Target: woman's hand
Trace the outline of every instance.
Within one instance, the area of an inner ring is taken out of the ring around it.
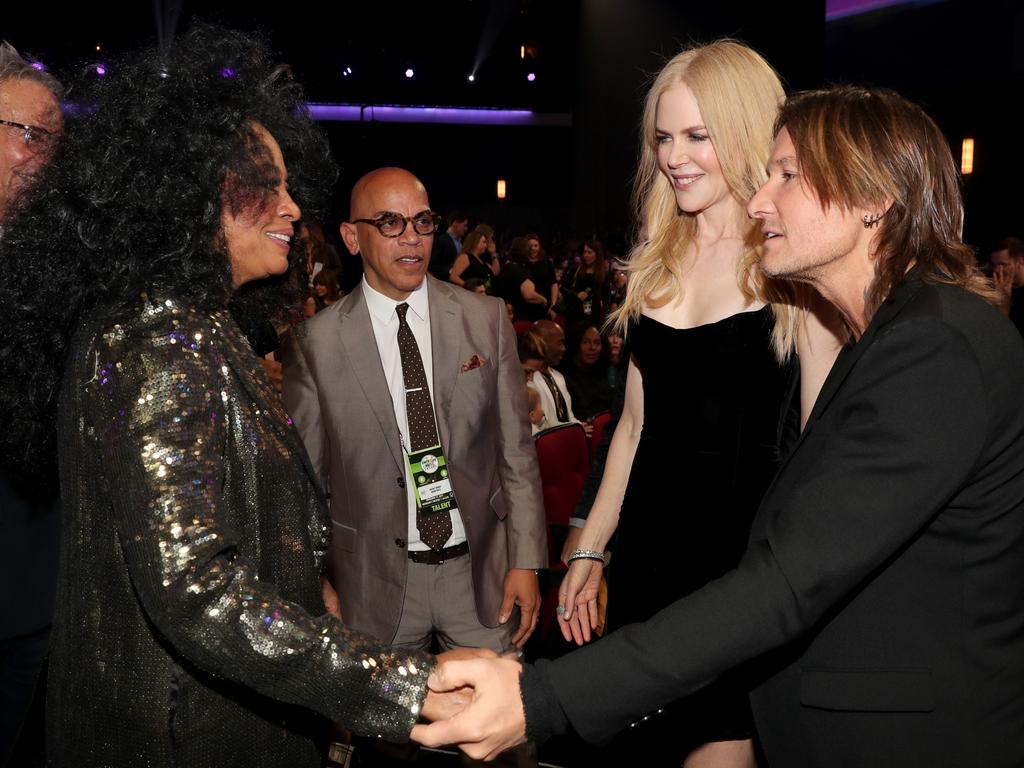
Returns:
[[[327,578],[322,576],[321,578],[322,596],[327,612],[342,622],[343,619],[340,607],[340,602],[337,593]]]
[[[571,563],[559,589],[559,604],[558,625],[566,641],[575,641],[579,646],[591,640],[591,632],[598,624],[598,595],[603,567],[603,563],[596,560],[577,559]]]

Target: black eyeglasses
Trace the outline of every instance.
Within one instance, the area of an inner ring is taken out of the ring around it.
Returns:
[[[53,136],[53,132],[41,127],[0,119],[0,125],[6,126],[18,129],[23,132],[23,139],[28,146],[36,146],[44,144],[50,140]]]
[[[366,223],[375,227],[383,237],[396,238],[402,235],[411,221],[414,231],[421,236],[433,235],[438,229],[441,222],[441,215],[428,209],[407,217],[394,212],[387,211],[372,219],[356,219],[351,223]]]

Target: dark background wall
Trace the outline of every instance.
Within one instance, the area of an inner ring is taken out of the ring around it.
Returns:
[[[825,28],[826,79],[831,82],[857,83],[894,88],[921,104],[939,122],[959,162],[961,142],[965,136],[975,138],[974,173],[965,178],[965,240],[979,247],[984,257],[1003,235],[1024,236],[1022,181],[1024,177],[1020,111],[1024,90],[1024,4],[1016,0],[949,0],[894,7],[833,22]]]
[[[109,10],[105,6],[21,4],[0,14],[0,36],[41,58],[60,75],[117,51],[161,39],[168,44],[193,15],[265,33],[317,102],[505,107],[569,116],[566,127],[455,126],[373,123],[324,123],[343,173],[335,195],[336,221],[346,213],[348,189],[362,172],[387,163],[406,166],[424,178],[436,209],[461,208],[493,224],[506,236],[537,229],[548,241],[599,234],[621,253],[631,222],[629,191],[638,145],[637,129],[644,92],[652,74],[684,45],[730,35],[753,45],[776,67],[791,91],[837,81],[893,87],[921,102],[939,122],[957,153],[965,134],[976,139],[975,173],[966,179],[967,239],[985,250],[1003,234],[1024,234],[1019,187],[1023,162],[1015,116],[1024,76],[1024,3],[1008,0],[943,0],[900,4],[826,22],[826,0],[795,0],[782,4],[754,4],[727,0],[699,4],[672,0],[460,0],[330,4],[342,20],[326,22],[323,3],[295,0],[290,2],[167,0]],[[509,198],[499,202],[494,191],[498,177],[508,180]],[[411,81],[401,74],[407,66],[417,71]]]

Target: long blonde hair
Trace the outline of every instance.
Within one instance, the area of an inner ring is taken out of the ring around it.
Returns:
[[[777,74],[759,54],[743,44],[726,39],[680,52],[661,69],[647,94],[642,120],[642,140],[632,199],[638,212],[638,233],[629,257],[630,277],[624,302],[609,321],[616,331],[624,335],[644,305],[659,307],[678,296],[684,281],[684,256],[697,235],[697,217],[679,213],[672,185],[657,166],[656,116],[659,99],[668,90],[685,82],[694,95],[729,189],[742,210],[767,178],[765,168],[770,151],[774,122],[785,95]],[[757,266],[762,239],[759,222],[752,221],[747,228],[736,281],[748,301],[757,298],[772,303],[775,319],[772,342],[777,359],[784,360],[794,349],[800,312],[795,306],[799,289],[764,277]]]

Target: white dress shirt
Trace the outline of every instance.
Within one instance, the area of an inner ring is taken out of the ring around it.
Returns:
[[[578,423],[579,421],[573,414],[571,397],[568,391],[564,377],[560,372],[549,366],[548,371],[555,385],[561,393],[566,405],[568,417],[565,421],[558,419],[557,409],[555,399],[541,372],[535,371],[528,385],[533,387],[539,394],[546,419],[544,428],[550,428],[565,423]]]
[[[403,450],[408,451],[409,435],[402,364],[397,338],[399,323],[396,307],[403,302],[410,306],[405,319],[417,342],[426,378],[430,385],[431,400],[436,413],[436,401],[432,371],[432,345],[426,280],[403,301],[396,301],[374,290],[363,277],[362,290],[369,312],[376,343],[390,395],[396,420],[401,434]],[[413,479],[406,461],[406,484],[408,508],[408,550],[413,551],[425,551],[431,549],[420,538],[416,523],[416,508]],[[452,534],[445,543],[445,547],[457,545],[466,540],[465,531],[457,508],[451,510]]]

